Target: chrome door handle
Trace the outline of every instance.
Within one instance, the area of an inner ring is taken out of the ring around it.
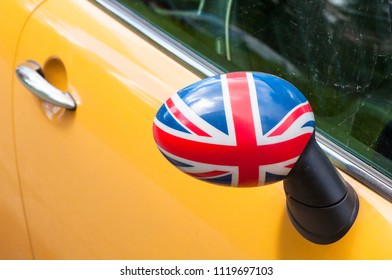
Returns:
[[[76,110],[76,103],[72,95],[68,92],[64,92],[58,89],[52,85],[43,77],[41,68],[37,62],[30,60],[18,65],[16,69],[16,74],[20,82],[32,93],[42,99],[50,103],[61,107],[70,110]]]

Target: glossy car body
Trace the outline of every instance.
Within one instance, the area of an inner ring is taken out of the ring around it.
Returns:
[[[96,1],[17,0],[0,2],[0,74],[0,102],[4,108],[0,110],[1,148],[0,165],[0,258],[45,259],[386,259],[392,258],[392,205],[388,200],[360,182],[342,171],[342,175],[355,189],[360,199],[360,210],[356,221],[350,231],[341,240],[329,245],[317,245],[303,238],[291,225],[285,209],[285,195],[281,183],[257,188],[227,188],[201,182],[179,172],[164,159],[157,149],[152,136],[152,123],[156,112],[162,103],[175,92],[207,75],[217,74],[218,70],[160,35],[145,22],[135,20],[121,9],[108,10],[113,1]],[[34,60],[42,66],[46,79],[59,88],[70,92],[77,101],[77,111],[65,111],[40,101],[20,84],[15,75],[15,67],[28,60]],[[366,171],[360,176],[385,187],[378,187],[379,192],[390,192],[388,185]],[[344,153],[324,139],[319,138],[325,150],[340,158]],[[347,166],[356,166],[355,159],[344,157],[339,160]]]

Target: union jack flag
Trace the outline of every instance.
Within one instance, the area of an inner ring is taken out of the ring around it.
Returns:
[[[311,107],[305,97],[291,84],[275,76],[262,73],[248,72],[236,72],[208,78],[185,88],[167,100],[156,114],[153,126],[154,137],[158,147],[162,153],[171,163],[184,172],[199,179],[224,185],[238,186],[242,187],[262,185],[282,180],[290,171],[303,151],[314,130],[315,122]]]

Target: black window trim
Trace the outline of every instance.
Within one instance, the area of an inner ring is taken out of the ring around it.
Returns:
[[[152,43],[202,78],[222,74],[222,70],[198,55],[178,42],[149,22],[120,4],[114,0],[90,0],[126,24],[132,29],[141,35],[146,39]],[[325,137],[320,133],[316,134],[317,141],[334,165],[343,171],[364,184],[377,193],[392,203],[392,179],[386,176],[361,160],[350,153],[346,150]]]

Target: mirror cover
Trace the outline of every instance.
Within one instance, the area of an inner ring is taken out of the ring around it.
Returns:
[[[154,120],[153,129],[154,138],[159,149],[169,162],[184,172],[198,179],[222,185],[246,187],[263,185],[275,182],[283,179],[287,176],[301,154],[313,133],[315,125],[314,116],[310,105],[302,93],[291,84],[280,78],[269,74],[254,72],[235,72],[207,78],[191,85],[179,91],[166,101],[158,111]]]

